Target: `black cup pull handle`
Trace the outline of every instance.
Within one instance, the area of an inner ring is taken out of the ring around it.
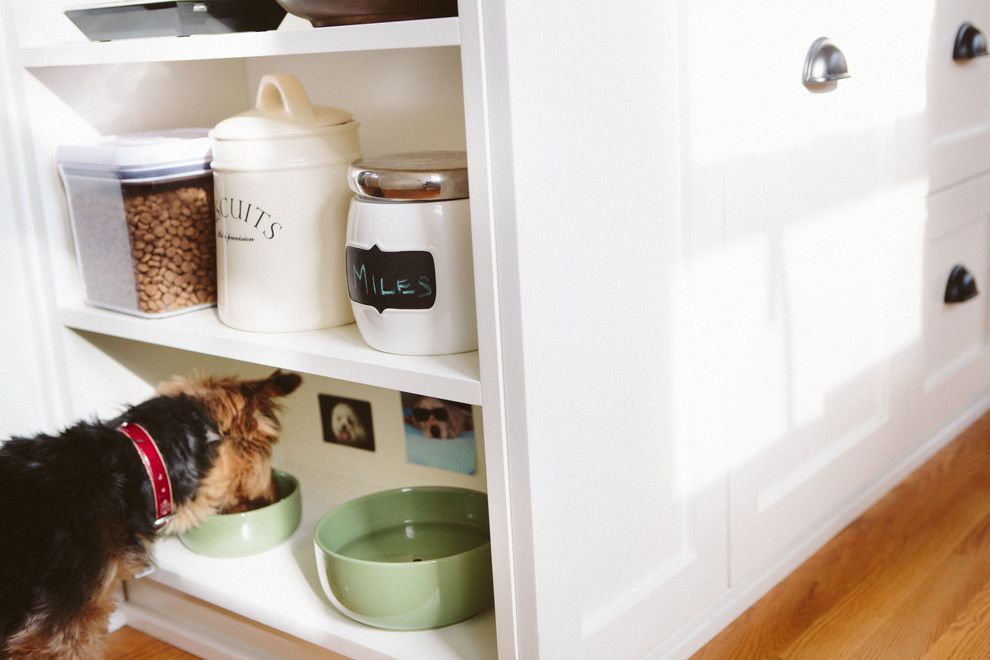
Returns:
[[[972,274],[963,265],[955,265],[950,273],[947,284],[944,297],[944,302],[948,304],[953,304],[965,302],[977,296],[978,292],[976,281]]]
[[[953,53],[953,60],[959,62],[971,60],[980,56],[985,56],[988,54],[987,45],[987,39],[983,32],[968,22],[964,22],[958,30],[954,44]]]

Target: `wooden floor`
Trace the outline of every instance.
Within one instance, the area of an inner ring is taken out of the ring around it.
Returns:
[[[935,659],[954,658],[973,660],[990,658],[990,417],[989,413],[860,517],[702,649],[695,658],[829,658]]]
[[[990,659],[990,417],[989,413],[849,526],[702,649],[695,658],[761,659],[766,658],[837,659]],[[112,660],[152,658],[186,659],[195,657],[127,628],[112,634],[108,658]]]
[[[141,660],[146,659],[179,660],[196,660],[196,656],[184,652],[152,637],[148,636],[129,627],[125,627],[116,631],[109,636],[106,646],[106,660]]]

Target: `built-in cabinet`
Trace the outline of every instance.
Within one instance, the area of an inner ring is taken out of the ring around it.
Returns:
[[[471,81],[483,79],[482,59],[470,36],[468,9],[458,18],[318,30],[290,16],[276,32],[89,43],[62,14],[60,2],[19,2],[0,5],[3,53],[3,134],[3,185],[19,194],[3,200],[17,260],[10,265],[14,324],[4,326],[5,343],[23,345],[17,357],[45,388],[40,407],[29,396],[41,386],[27,377],[4,386],[4,397],[17,408],[42,407],[46,415],[4,420],[4,434],[57,428],[75,419],[114,415],[120,406],[149,397],[156,383],[174,373],[210,372],[261,375],[275,367],[302,372],[305,384],[286,405],[275,464],[301,479],[304,519],[293,539],[267,554],[224,562],[196,555],[174,539],[163,539],[155,549],[155,574],[128,585],[120,618],[206,657],[306,657],[334,652],[353,657],[495,657],[500,645],[515,654],[513,577],[510,570],[501,404],[490,243],[491,221],[483,99],[476,90],[468,104],[461,70],[471,71]],[[363,152],[469,149],[478,274],[479,327],[485,351],[434,357],[392,356],[368,348],[353,325],[324,331],[278,335],[235,331],[219,322],[213,309],[151,321],[86,305],[54,157],[57,145],[100,135],[183,126],[210,126],[253,105],[259,78],[270,71],[296,74],[316,104],[344,107],[360,122]],[[311,533],[317,519],[337,503],[372,491],[413,484],[461,486],[489,492],[498,605],[468,621],[442,630],[394,634],[357,624],[333,610],[318,585]],[[400,391],[471,403],[477,420],[474,473],[466,474],[412,464],[406,460]],[[376,449],[372,453],[324,443],[318,400],[320,393],[357,399],[371,404]],[[482,128],[465,130],[468,115]],[[31,355],[35,343],[44,349],[38,358]]]
[[[743,76],[726,73],[725,156],[725,243],[735,259],[725,301],[735,320],[728,360],[730,583],[736,586],[773,565],[822,525],[845,519],[850,505],[872,490],[879,476],[907,458],[987,389],[985,297],[954,305],[944,302],[946,283],[954,264],[967,264],[978,281],[986,278],[988,248],[986,180],[973,179],[990,166],[980,146],[990,122],[982,92],[990,75],[986,56],[967,61],[953,60],[953,43],[963,22],[989,26],[986,9],[971,3],[923,3],[901,13],[886,5],[757,3],[725,19],[760,26],[746,54],[761,65]],[[800,84],[801,66],[815,39],[827,36],[844,54],[850,77],[838,80],[830,90]]]
[[[18,356],[37,366],[37,383],[53,383],[39,402],[13,384],[2,395],[41,408],[50,427],[142,399],[162,377],[194,368],[251,374],[277,367],[303,372],[307,382],[288,404],[277,463],[302,477],[305,521],[291,542],[267,554],[238,561],[198,558],[172,539],[158,544],[158,572],[131,585],[121,612],[129,622],[209,657],[341,654],[359,657],[683,657],[698,648],[849,521],[990,405],[987,285],[990,281],[990,57],[954,61],[952,44],[963,21],[990,30],[990,10],[975,2],[747,3],[636,2],[624,7],[461,0],[459,18],[317,29],[292,17],[270,33],[88,43],[61,14],[58,0],[0,3],[4,116],[4,163],[19,261],[10,267],[37,295],[10,302],[29,322],[4,327],[4,338],[31,331],[42,350]],[[238,332],[220,324],[212,309],[151,321],[88,307],[83,299],[53,154],[58,143],[100,134],[215,123],[250,106],[260,76],[275,71],[297,74],[316,103],[345,107],[360,121],[364,153],[448,147],[468,150],[479,351],[440,357],[394,357],[367,348],[354,327],[278,335]],[[357,625],[334,611],[317,587],[308,530],[324,510],[355,495],[414,482],[462,485],[489,493],[496,607],[468,621],[436,631],[392,633]],[[405,464],[399,424],[387,416],[403,390],[471,403],[480,420],[477,473],[458,475]],[[373,402],[380,450],[360,455],[321,444],[316,396],[323,391]],[[823,35],[843,52],[850,76],[828,90],[801,84],[807,50]],[[946,280],[955,265],[964,265],[977,282],[978,296],[959,303],[944,303]]]

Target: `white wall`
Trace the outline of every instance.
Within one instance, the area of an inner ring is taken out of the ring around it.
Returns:
[[[4,2],[0,7],[0,230],[4,247],[0,261],[0,349],[3,377],[0,381],[0,440],[14,434],[33,434],[39,430],[52,428],[59,418],[60,405],[53,375],[55,360],[46,347],[52,345],[49,335],[51,328],[47,321],[47,304],[38,283],[45,274],[40,249],[40,223],[32,222],[32,202],[25,178],[26,174],[22,155],[27,134],[22,108],[22,99],[17,52],[13,45],[9,8]]]

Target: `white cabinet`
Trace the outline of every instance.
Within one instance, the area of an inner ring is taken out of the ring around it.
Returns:
[[[671,3],[638,2],[624,8],[520,2],[507,4],[506,24],[511,126],[493,125],[494,161],[512,155],[516,172],[512,187],[514,232],[501,234],[497,258],[518,263],[518,280],[503,281],[503,329],[518,326],[519,334],[504,334],[509,475],[525,474],[528,497],[526,524],[532,528],[531,557],[517,556],[517,567],[536,584],[535,610],[519,609],[519,616],[536,621],[534,645],[547,658],[640,657],[658,645],[726,589],[725,476],[718,466],[725,438],[710,391],[713,356],[706,351],[719,330],[699,321],[710,299],[695,296],[694,255],[686,237],[693,229],[681,221],[680,173],[685,156],[681,148],[679,65],[682,40],[679,14]],[[496,205],[496,231],[505,231]]]
[[[946,279],[954,263],[969,263],[977,280],[985,279],[988,251],[986,180],[972,178],[988,167],[982,144],[987,117],[980,75],[986,57],[963,63],[952,59],[952,43],[963,20],[986,26],[985,10],[972,3],[916,3],[896,10],[888,3],[760,3],[708,9],[707,22],[716,40],[747,24],[746,71],[731,67],[709,71],[718,101],[724,172],[725,318],[731,323],[726,354],[729,502],[730,583],[741,591],[766,589],[766,575],[782,575],[815,548],[808,539],[825,540],[957,430],[970,404],[985,407],[988,384],[986,341],[987,311],[982,297],[957,306],[942,303]],[[800,85],[800,73],[809,46],[825,35],[844,53],[850,75],[825,92]]]
[[[747,41],[747,58],[755,64],[743,75],[725,74],[733,109],[725,114],[725,248],[736,255],[724,289],[734,324],[729,336],[728,405],[731,576],[734,585],[799,541],[881,472],[899,454],[903,392],[896,377],[896,352],[892,350],[901,255],[890,240],[901,223],[887,173],[889,68],[877,38],[882,16],[861,3],[789,4],[763,2],[740,7],[725,22],[744,20],[757,27]],[[850,75],[829,92],[806,88],[800,78],[808,48],[825,35],[844,53]]]
[[[218,562],[192,554],[173,538],[161,542],[156,549],[158,571],[131,592],[124,611],[136,625],[160,631],[208,656],[269,653],[236,630],[247,622],[257,635],[300,640],[301,648],[333,650],[353,656],[440,657],[494,657],[500,644],[510,658],[515,652],[514,601],[509,543],[506,477],[500,455],[506,447],[500,412],[501,392],[491,274],[478,277],[479,316],[489,375],[482,380],[481,352],[435,357],[394,356],[368,349],[353,326],[324,331],[278,335],[238,332],[219,324],[213,309],[177,316],[160,323],[89,307],[84,301],[54,156],[56,145],[96,135],[179,126],[209,126],[250,106],[260,76],[272,70],[297,74],[317,104],[344,106],[360,121],[365,152],[466,148],[462,65],[477,79],[484,78],[479,53],[461,58],[460,33],[473,25],[466,17],[320,30],[289,20],[276,32],[90,43],[65,22],[58,2],[17,2],[0,4],[0,28],[3,32],[3,130],[17,137],[4,143],[3,172],[17,172],[26,191],[18,208],[16,269],[37,274],[24,294],[35,293],[36,299],[19,303],[25,325],[35,325],[55,375],[45,401],[54,412],[34,425],[52,430],[75,419],[114,413],[118,406],[145,398],[161,378],[198,369],[223,373],[261,374],[275,366],[304,373],[305,384],[283,413],[283,437],[274,457],[277,464],[300,476],[306,496],[304,522],[290,542],[262,558]],[[446,629],[396,635],[359,625],[338,614],[324,598],[317,582],[310,534],[317,518],[336,503],[375,490],[403,485],[432,483],[463,486],[489,492],[498,600],[497,609]],[[406,463],[399,394],[402,390],[474,404],[483,427],[477,430],[475,473],[463,474]],[[374,454],[323,443],[317,395],[323,393],[358,398],[371,404],[378,443]],[[483,137],[472,135],[470,153],[474,210],[480,272],[493,269],[484,247],[491,224],[486,181],[489,157]],[[21,382],[4,385],[4,398],[27,410],[31,390]],[[225,610],[232,625],[214,632],[217,606]],[[32,271],[23,265],[33,259],[44,265]],[[24,339],[23,358],[30,359],[30,343]]]
[[[646,20],[635,26],[605,7],[560,15],[560,8],[462,1],[459,18],[316,30],[296,22],[272,33],[88,43],[59,15],[59,2],[24,1],[0,6],[0,23],[11,41],[9,62],[26,92],[20,108],[31,121],[21,153],[40,202],[37,218],[54,282],[43,291],[58,349],[66,356],[57,372],[66,389],[66,419],[110,412],[121,402],[140,400],[161,377],[195,368],[253,373],[275,366],[304,372],[307,382],[288,405],[277,463],[303,478],[304,523],[290,543],[264,557],[219,562],[194,556],[172,539],[158,544],[159,571],[129,594],[130,619],[212,654],[246,652],[234,625],[220,632],[212,650],[205,607],[215,606],[321,648],[363,657],[600,657],[604,652],[643,656],[726,590],[725,476],[709,460],[723,451],[717,423],[698,414],[710,404],[706,379],[694,377],[714,329],[696,322],[686,277],[693,257],[680,243],[678,16],[673,4],[637,3]],[[480,349],[477,353],[435,357],[391,356],[366,348],[353,327],[280,335],[237,332],[220,324],[211,309],[153,322],[95,309],[83,300],[54,159],[56,145],[88,136],[176,125],[210,125],[249,106],[260,75],[275,70],[297,74],[316,103],[346,107],[360,123],[364,152],[468,148]],[[335,503],[369,491],[410,482],[465,485],[489,492],[496,599],[494,611],[438,631],[392,633],[359,626],[337,614],[316,589],[308,531],[319,514]],[[399,425],[384,413],[375,420],[382,447],[374,456],[333,451],[319,442],[315,395],[325,390],[372,401],[376,411],[394,407],[402,390],[474,403],[484,421],[476,475],[456,475],[405,464]],[[586,45],[603,38],[618,45],[608,57]],[[583,72],[584,84],[573,84],[575,67]]]
[[[0,295],[0,306],[4,311],[0,326],[0,341],[5,346],[19,346],[17,351],[8,351],[5,360],[5,373],[16,374],[16,396],[1,396],[0,401],[0,414],[6,434],[33,434],[39,426],[50,426],[58,416],[57,405],[47,393],[58,387],[54,382],[54,365],[56,358],[50,352],[51,334],[45,319],[44,286],[40,279],[45,270],[45,261],[31,247],[42,229],[30,220],[33,200],[29,180],[18,165],[22,143],[7,127],[20,117],[13,112],[13,102],[16,92],[13,84],[15,72],[0,66],[0,131],[5,136],[0,145],[0,221],[8,248],[0,262],[0,278],[5,284]],[[0,53],[7,42],[0,31]]]
[[[32,316],[57,384],[48,395],[53,425],[143,398],[161,377],[195,368],[251,374],[276,366],[305,373],[305,386],[289,402],[277,462],[303,475],[304,524],[288,546],[259,559],[206,561],[171,540],[159,544],[160,571],[131,590],[130,620],[207,655],[337,652],[364,658],[685,656],[730,621],[814,548],[949,437],[949,431],[987,403],[988,371],[986,284],[990,279],[990,183],[976,176],[987,169],[981,72],[990,58],[959,64],[946,52],[961,19],[984,22],[979,3],[754,3],[632,2],[623,7],[461,0],[459,18],[319,29],[291,20],[269,33],[89,43],[60,15],[60,0],[0,2],[6,124],[19,138],[5,146],[7,170],[24,168],[19,241],[38,300],[17,303]],[[237,332],[219,323],[212,309],[150,322],[85,305],[53,157],[56,145],[85,136],[191,124],[208,126],[249,106],[260,76],[273,70],[297,74],[316,103],[347,107],[360,123],[364,153],[437,148],[468,149],[480,350],[436,357],[391,356],[367,348],[354,327],[278,335]],[[496,607],[478,618],[436,631],[389,633],[354,624],[334,611],[317,589],[308,529],[323,510],[349,497],[410,482],[461,485],[488,491],[491,520]],[[406,463],[395,409],[402,390],[472,403],[483,420],[475,475],[447,473]],[[380,446],[374,454],[351,453],[321,443],[316,395],[326,392],[372,401]],[[844,52],[851,76],[828,93],[811,93],[799,80],[807,49],[824,35]],[[972,270],[982,294],[954,308],[939,302],[947,269],[959,261]],[[5,398],[28,398],[8,385]]]

